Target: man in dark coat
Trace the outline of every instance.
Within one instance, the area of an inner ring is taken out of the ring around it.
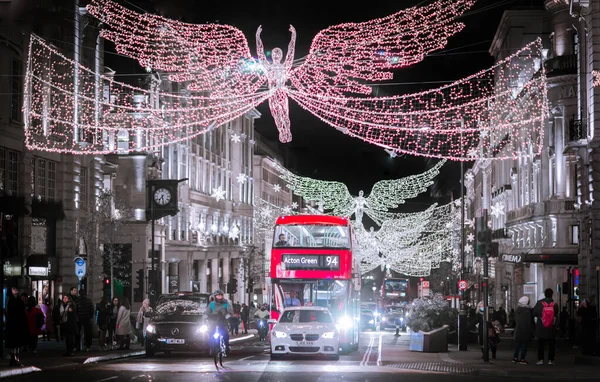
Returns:
[[[597,317],[596,308],[592,304],[592,300],[587,296],[581,304],[577,312],[581,319],[582,339],[582,351],[583,355],[594,355],[595,350]]]
[[[77,351],[81,351],[81,335],[83,335],[83,340],[86,351],[89,351],[92,343],[92,320],[94,317],[94,306],[91,300],[87,296],[86,290],[83,289],[79,291],[79,296],[75,301],[78,320],[78,331],[79,335],[76,335],[76,347]]]
[[[529,306],[529,297],[524,296],[519,299],[517,309],[515,313],[515,328],[514,332],[515,348],[513,359],[513,363],[527,364],[529,363],[525,360],[528,348],[528,345],[533,336],[534,323],[531,309]]]
[[[19,359],[19,349],[27,345],[29,337],[29,331],[27,322],[27,318],[25,310],[25,305],[19,296],[19,292],[17,288],[13,287],[7,301],[6,310],[5,343],[5,347],[12,352],[9,366],[22,366]]]
[[[548,343],[548,365],[554,365],[555,351],[556,324],[558,315],[558,305],[552,300],[553,293],[552,289],[549,288],[544,291],[544,299],[539,300],[535,306],[533,312],[534,319],[536,323],[536,335],[538,339],[538,365],[544,365],[544,356],[545,344]],[[545,309],[552,309],[553,316],[548,325],[545,325],[544,310]]]
[[[249,308],[244,302],[242,305],[240,314],[241,318],[243,324],[244,334],[248,334],[249,317],[250,315]]]
[[[78,329],[77,324],[77,320],[76,307],[72,300],[68,295],[63,295],[63,302],[60,307],[61,327],[61,333],[63,333],[66,341],[66,349],[65,356],[72,356],[75,345],[75,338]]]

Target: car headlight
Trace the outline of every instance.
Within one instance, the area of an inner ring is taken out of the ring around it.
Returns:
[[[370,320],[369,323],[369,324],[373,324],[374,322],[374,320]]]
[[[215,332],[213,335],[214,340],[215,339],[219,339],[220,335],[220,334],[219,332]]]
[[[287,337],[287,334],[284,332],[277,331],[273,331],[272,334],[274,336],[277,338],[283,338]]]
[[[340,318],[338,322],[338,328],[345,329],[349,329],[353,326],[353,322],[351,318],[347,316],[344,316]]]
[[[380,313],[379,312],[375,312],[373,313],[374,317],[376,317],[380,316]]]
[[[203,324],[204,325],[202,325],[197,329],[197,333],[204,333],[208,331],[208,326]]]
[[[404,321],[404,317],[400,317],[400,322],[403,322]]]
[[[336,333],[332,331],[333,332],[326,332],[322,334],[322,338],[328,339],[332,339],[335,338]]]
[[[387,318],[386,317],[382,317],[381,320],[383,321],[387,321]]]
[[[146,328],[146,332],[149,333],[156,333],[156,329],[154,325],[150,324],[148,324]]]

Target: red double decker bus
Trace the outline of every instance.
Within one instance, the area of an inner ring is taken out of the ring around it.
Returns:
[[[355,242],[355,236],[349,220],[345,218],[323,215],[296,215],[279,217],[276,222],[273,247],[271,253],[270,273],[271,277],[274,309],[280,312],[288,305],[315,305],[329,308],[336,321],[340,336],[340,347],[342,352],[350,352],[358,349],[360,329],[359,321],[360,315],[360,277],[358,263],[353,254],[352,249]]]

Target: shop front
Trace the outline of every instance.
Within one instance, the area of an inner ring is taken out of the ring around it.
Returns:
[[[25,268],[26,274],[30,280],[31,292],[31,296],[35,296],[39,304],[43,304],[48,298],[53,305],[55,302],[55,286],[58,269],[58,262],[56,256],[38,255],[32,255],[27,258],[27,262]]]

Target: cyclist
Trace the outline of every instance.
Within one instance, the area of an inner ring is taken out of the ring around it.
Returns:
[[[267,321],[270,317],[269,312],[267,309],[267,304],[263,304],[260,308],[261,309],[256,311],[254,317],[258,319],[257,324],[261,341],[265,338],[269,330],[269,326],[267,325]]]
[[[217,290],[213,293],[214,299],[209,305],[208,308],[208,313],[209,317],[213,319],[213,323],[219,326],[221,334],[222,335],[226,345],[226,355],[228,355],[230,351],[229,338],[229,334],[227,328],[227,319],[232,315],[233,311],[232,305],[224,298],[224,294],[222,290]]]

